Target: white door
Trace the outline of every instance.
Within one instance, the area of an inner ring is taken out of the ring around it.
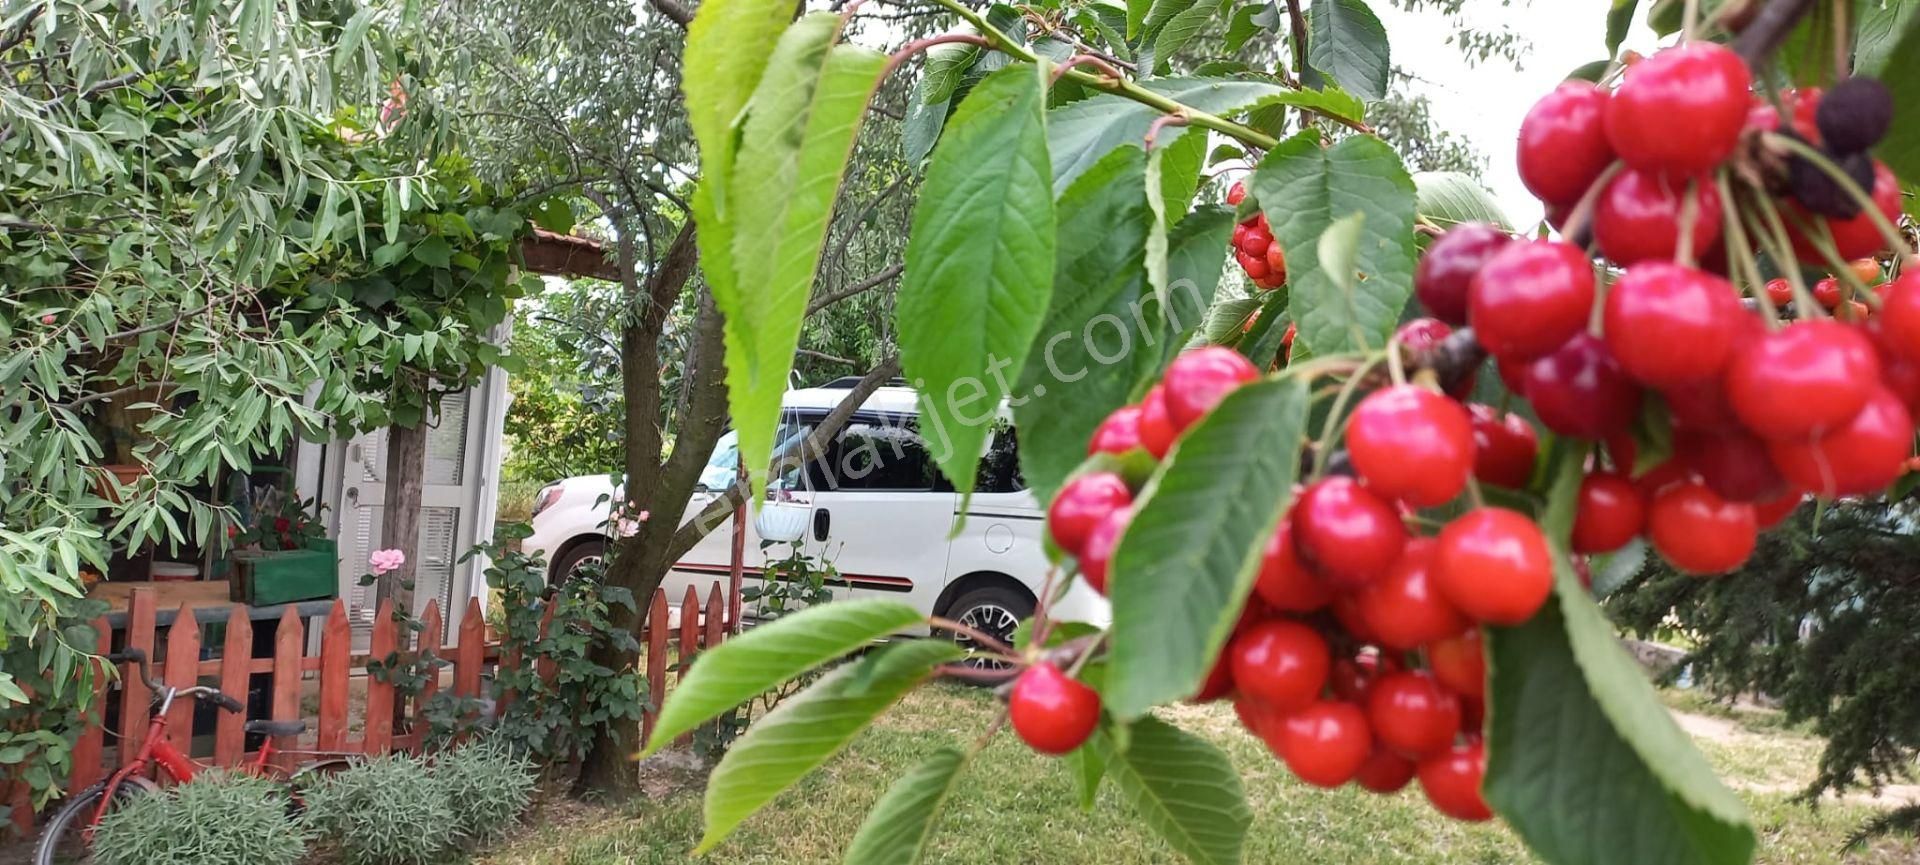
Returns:
[[[944,482],[913,422],[903,418],[864,417],[850,421],[815,470],[813,503],[814,513],[808,537],[851,585],[853,597],[885,597],[910,602],[928,612],[944,584],[957,494]]]
[[[458,626],[468,596],[466,575],[456,563],[475,542],[481,489],[484,477],[482,433],[485,427],[481,392],[468,390],[445,394],[437,420],[428,430],[423,475],[419,536],[408,552],[415,566],[414,615],[422,614],[429,599],[440,601],[448,633]],[[357,646],[367,639],[375,614],[373,586],[360,586],[360,578],[367,573],[369,553],[390,546],[380,534],[385,490],[385,429],[351,439],[345,446],[330,449],[330,475],[340,479],[337,532],[340,556],[340,592],[347,602]]]

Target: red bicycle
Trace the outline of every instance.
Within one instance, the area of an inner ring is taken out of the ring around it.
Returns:
[[[130,649],[107,658],[112,663],[133,662],[153,696],[152,719],[145,739],[134,757],[106,779],[72,796],[46,823],[36,849],[35,865],[57,865],[85,860],[95,829],[108,812],[137,796],[160,789],[151,776],[156,769],[174,783],[185,783],[207,768],[173,745],[166,735],[169,711],[180,698],[205,698],[226,712],[244,713],[244,703],[210,686],[175,688],[153,677],[146,652]],[[298,808],[302,779],[346,767],[360,755],[331,752],[286,751],[274,747],[274,737],[298,735],[306,730],[306,721],[249,720],[243,725],[246,733],[267,736],[255,757],[238,767],[246,774],[285,781],[292,792],[291,807]],[[273,758],[293,753],[308,758],[292,770],[283,769]]]

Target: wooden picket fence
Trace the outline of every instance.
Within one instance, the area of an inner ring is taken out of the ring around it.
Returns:
[[[309,721],[306,734],[274,739],[289,764],[303,762],[302,752],[375,755],[420,749],[427,724],[419,712],[441,683],[433,676],[402,716],[415,719],[405,731],[394,730],[395,702],[404,698],[392,684],[367,674],[367,663],[400,653],[403,663],[426,651],[452,660],[452,689],[462,697],[481,697],[484,673],[501,661],[499,644],[489,642],[479,600],[470,598],[454,639],[442,642],[443,616],[437,601],[427,603],[417,640],[395,624],[387,602],[376,613],[366,655],[352,653],[352,635],[343,603],[337,600],[319,626],[319,653],[308,656],[306,626],[290,607],[277,623],[270,656],[254,656],[253,624],[245,606],[236,604],[230,611],[219,656],[203,659],[202,630],[190,608],[183,605],[161,640],[153,590],[133,590],[126,624],[120,641],[104,617],[94,623],[100,655],[135,647],[147,651],[156,676],[175,688],[207,683],[246,703],[252,676],[270,674],[266,719]],[[76,792],[98,781],[136,753],[148,732],[152,697],[133,664],[124,664],[112,686],[101,676],[95,690],[96,723],[86,729],[74,747],[67,789]],[[699,650],[719,644],[730,630],[722,588],[716,582],[703,607],[694,587],[686,588],[676,629],[664,589],[655,590],[643,619],[644,671],[651,705],[658,708],[666,694],[671,644],[681,679]],[[167,734],[174,745],[209,766],[235,766],[249,758],[242,714],[218,712],[211,743],[194,752],[194,700],[178,700],[170,710]],[[30,833],[34,819],[26,784],[13,784],[6,790],[13,823],[23,833]],[[350,730],[350,691],[354,678],[364,678],[365,701],[358,736]],[[109,750],[103,715],[109,698],[118,704],[116,747]],[[301,699],[309,681],[317,683],[317,713],[304,712]],[[558,672],[551,663],[539,663],[535,672],[548,681]],[[643,737],[650,740],[656,720],[652,710],[644,717]],[[502,712],[508,700],[500,700],[493,711]],[[551,606],[541,630],[551,624]]]

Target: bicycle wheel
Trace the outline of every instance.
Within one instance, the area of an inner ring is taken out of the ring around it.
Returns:
[[[104,780],[71,797],[46,823],[36,846],[34,865],[72,865],[86,861],[88,854],[87,828],[107,785]],[[112,807],[118,807],[136,796],[148,794],[158,788],[146,778],[128,777],[116,788]]]

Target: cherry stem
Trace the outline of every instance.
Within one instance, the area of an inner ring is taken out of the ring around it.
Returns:
[[[1792,289],[1797,315],[1801,319],[1818,318],[1821,307],[1814,299],[1804,283],[1797,258],[1783,222],[1763,188],[1755,187],[1750,198],[1754,208],[1745,214],[1748,219],[1755,220],[1754,233],[1766,247],[1778,270],[1786,276]]]
[[[1769,330],[1778,328],[1780,312],[1765,289],[1765,284],[1737,208],[1731,183],[1723,171],[1716,178],[1723,214],[1723,221],[1728,226],[1724,235],[1729,262],[1749,284],[1750,292],[1766,312],[1766,325]]]
[[[908,42],[890,56],[881,73],[876,80],[876,91],[879,86],[877,82],[884,81],[901,65],[916,54],[935,46],[943,44],[970,44],[986,48],[993,48],[992,42],[985,37],[973,34],[944,34]]]
[[[1106,631],[1094,636],[1092,641],[1085,646],[1067,669],[1066,674],[1070,677],[1076,677],[1085,666],[1104,644],[1108,635]]]
[[[1154,147],[1156,139],[1161,130],[1168,126],[1184,126],[1188,124],[1188,118],[1183,114],[1166,114],[1158,117],[1151,123],[1144,136],[1144,149],[1151,152]]]
[[[1794,138],[1776,133],[1765,133],[1762,140],[1766,144],[1781,147],[1808,161],[1823,171],[1855,201],[1878,229],[1895,255],[1905,257],[1912,255],[1906,239],[1879,209],[1869,192],[1861,188],[1850,175],[1832,162],[1824,153]]]
[[[1048,568],[1038,600],[1038,605],[1033,618],[1030,645],[1043,646],[1051,630],[1050,610],[1054,583],[1059,570],[1058,564]]]
[[[1051,76],[1051,83],[1057,84],[1060,78],[1079,66],[1084,65],[1092,66],[1099,69],[1115,81],[1126,81],[1126,76],[1105,58],[1097,55],[1089,54],[1076,54],[1063,61]]]
[[[1386,350],[1386,359],[1391,382],[1396,386],[1406,384],[1407,378],[1401,356],[1401,344],[1398,339],[1390,338]]]
[[[1699,216],[1698,194],[1699,193],[1698,179],[1689,179],[1686,186],[1680,212],[1680,235],[1676,258],[1677,262],[1684,267],[1693,268],[1696,263],[1696,252],[1695,247],[1697,223]]]
[[[1598,175],[1583,194],[1569,214],[1561,228],[1562,238],[1578,243],[1576,239],[1586,227],[1603,191],[1610,182],[1626,165],[1617,159]]]
[[[1316,442],[1316,454],[1312,477],[1317,480],[1325,472],[1327,460],[1334,450],[1332,443],[1345,428],[1344,418],[1345,408],[1366,378],[1368,373],[1386,359],[1383,353],[1369,356],[1363,364],[1347,381],[1342,387],[1330,409],[1320,437]]]
[[[1754,17],[1732,43],[1734,50],[1752,67],[1759,67],[1773,54],[1811,8],[1816,0],[1771,0]]]
[[[1817,250],[1828,264],[1833,275],[1847,286],[1847,295],[1844,299],[1850,300],[1857,296],[1874,308],[1879,308],[1880,298],[1866,287],[1853,273],[1847,261],[1841,257],[1831,239],[1831,234],[1826,224],[1810,225],[1795,217],[1795,223],[1809,243]],[[1794,218],[1793,214],[1788,214],[1789,218]]]
[[[1698,0],[1685,0],[1684,9],[1683,42],[1692,42],[1698,38],[1699,10]]]
[[[1851,29],[1849,15],[1852,0],[1832,0],[1834,18],[1832,29],[1834,34],[1833,55],[1835,81],[1843,80],[1851,74],[1852,56],[1850,41]]]
[[[938,616],[931,616],[927,621],[932,627],[964,635],[972,639],[981,646],[986,648],[1003,659],[1017,664],[1023,662],[1014,650],[998,639],[967,625]]]

